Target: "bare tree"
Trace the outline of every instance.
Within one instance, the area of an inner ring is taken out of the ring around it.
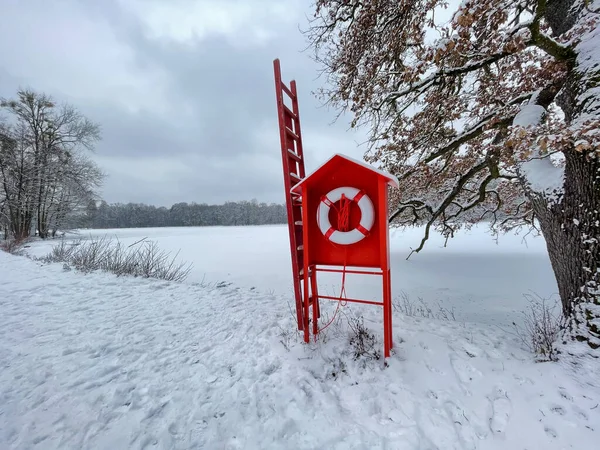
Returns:
[[[449,2],[442,0],[317,0],[315,16],[306,33],[331,84],[320,92],[325,100],[353,114],[352,126],[367,125],[371,131],[367,160],[383,166],[400,177],[400,189],[392,193],[391,223],[398,225],[425,224],[425,234],[414,252],[422,250],[433,227],[450,238],[460,226],[483,220],[490,221],[495,231],[522,225],[539,226],[546,241],[568,323],[567,334],[593,348],[600,348],[600,292],[600,185],[600,0],[509,0],[487,1],[463,0],[448,11]]]
[[[0,178],[4,201],[3,214],[7,223],[9,232],[15,239],[20,240],[30,235],[35,209],[35,189],[34,170],[25,137],[26,132],[23,126],[20,124],[12,127],[3,126],[0,142]]]
[[[53,163],[56,165],[49,172],[53,175],[48,180],[48,184],[41,207],[42,213],[41,215],[47,230],[51,230],[53,237],[58,229],[65,229],[67,221],[70,215],[84,210],[92,199],[96,199],[95,189],[101,185],[104,175],[93,162],[84,154],[72,154],[68,153]]]
[[[57,106],[49,96],[29,90],[18,90],[16,99],[0,99],[0,107],[7,111],[13,120],[3,127],[4,142],[0,156],[0,174],[7,206],[11,231],[17,239],[29,236],[34,220],[40,237],[48,238],[51,226],[57,227],[71,209],[88,200],[94,188],[98,187],[103,176],[92,161],[85,158],[83,152],[92,149],[94,144],[99,138],[99,127],[80,114],[75,108],[66,104]]]

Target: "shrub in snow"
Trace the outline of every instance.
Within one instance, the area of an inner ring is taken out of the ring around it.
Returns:
[[[557,341],[561,332],[563,321],[563,317],[557,301],[550,303],[548,299],[526,295],[529,303],[528,309],[523,314],[523,325],[520,326],[513,322],[517,335],[526,346],[529,349],[537,355],[540,360],[553,361],[558,359]]]
[[[394,310],[406,316],[413,317],[419,317],[438,320],[455,321],[456,319],[454,308],[448,309],[438,305],[438,310],[434,311],[429,305],[428,306],[420,296],[415,303],[405,292],[402,292],[400,298],[393,298],[392,305]]]
[[[11,254],[20,254],[22,248],[25,243],[25,240],[15,239],[7,239],[9,240],[0,241],[0,250],[4,251]]]
[[[336,379],[343,375],[347,374],[347,366],[345,361],[340,357],[335,358],[327,360],[331,367],[327,374],[327,378]]]
[[[104,237],[99,239],[81,240],[70,243],[64,240],[52,248],[52,251],[45,257],[41,259],[45,262],[61,262],[66,263],[78,270],[85,272],[101,270],[113,273],[119,276],[128,275],[160,279],[170,281],[183,281],[188,275],[191,269],[191,265],[184,262],[176,262],[177,255],[171,258],[170,253],[160,250],[155,242],[147,241],[143,239],[133,244],[126,246],[118,240],[114,242],[110,239]]]
[[[348,323],[350,330],[350,337],[349,342],[352,347],[353,354],[353,358],[355,361],[362,358],[369,360],[379,360],[381,356],[379,349],[380,345],[377,341],[374,334],[369,329],[365,327],[363,317],[348,317]]]
[[[279,341],[289,353],[291,346],[294,341],[298,341],[298,333],[290,329],[279,326]]]

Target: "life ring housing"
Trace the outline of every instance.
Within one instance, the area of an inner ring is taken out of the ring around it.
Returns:
[[[374,223],[374,207],[372,202],[365,192],[353,187],[338,187],[323,197],[317,211],[317,222],[320,230],[327,239],[334,243],[344,245],[350,245],[358,242],[367,236]],[[361,213],[361,217],[359,225],[352,230],[346,232],[337,230],[333,228],[329,219],[329,214],[331,206],[342,198],[342,194],[351,201],[356,202],[360,209]]]

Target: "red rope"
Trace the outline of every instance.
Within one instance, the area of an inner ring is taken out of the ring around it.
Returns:
[[[350,208],[352,201],[342,194],[340,201],[340,206],[338,209],[335,205],[331,205],[337,213],[337,217],[338,229],[341,231],[347,231],[349,226]],[[347,247],[344,247],[344,262],[342,274],[342,278],[341,291],[339,297],[340,299],[347,298],[345,285],[346,279],[347,255]],[[338,304],[330,321],[322,328],[318,330],[319,333],[323,331],[334,322],[340,307],[340,306],[345,306],[348,304],[342,300],[338,300]],[[315,343],[317,338],[315,334]]]
[[[349,223],[349,217],[350,205],[351,201],[343,193],[340,200],[340,208],[337,210],[338,214],[338,226],[339,230],[344,232],[348,231]]]
[[[318,334],[323,331],[331,325],[334,321],[336,317],[339,310],[340,306],[345,306],[348,304],[342,300],[338,300],[338,304],[330,321],[322,328],[318,330]],[[344,261],[344,265],[342,275],[342,284],[339,298],[347,298],[345,290],[346,270],[346,255]],[[317,337],[315,334],[314,339],[316,343]]]

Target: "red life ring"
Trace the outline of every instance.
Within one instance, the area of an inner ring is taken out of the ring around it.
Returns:
[[[374,207],[372,202],[365,192],[353,187],[340,187],[331,191],[323,197],[317,211],[317,220],[320,230],[327,239],[337,244],[344,245],[350,245],[358,242],[367,236],[374,223]],[[361,219],[359,225],[352,230],[345,232],[337,230],[333,228],[329,219],[329,214],[331,206],[341,199],[342,194],[350,200],[356,202],[360,209],[361,213]]]

